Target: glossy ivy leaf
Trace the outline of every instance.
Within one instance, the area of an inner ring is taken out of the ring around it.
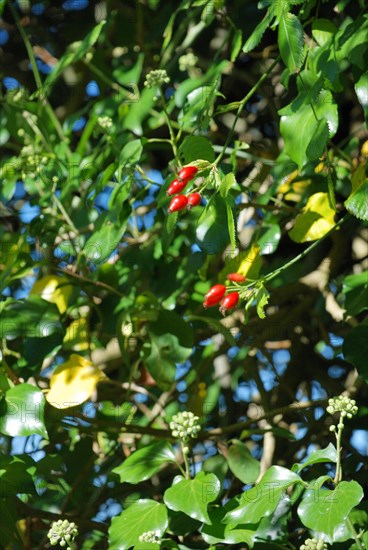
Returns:
[[[278,112],[281,114],[280,128],[285,144],[284,151],[300,168],[308,162],[317,160],[327,144],[327,140],[332,137],[336,133],[338,125],[338,115],[337,106],[331,93],[327,90],[321,90],[317,95],[315,90],[312,87],[310,90],[302,91],[292,103]],[[327,121],[328,133],[325,130],[325,126],[321,121],[323,120]]]
[[[190,326],[178,315],[174,312],[168,311],[161,311],[157,321],[149,323],[147,329],[150,339],[144,346],[143,362],[150,373],[162,389],[166,390],[170,389],[175,380],[176,368],[176,363],[182,363],[188,359],[192,352],[193,342],[193,332]]]
[[[181,476],[176,477],[172,486],[165,491],[164,496],[164,501],[167,506],[173,510],[183,512],[192,518],[210,524],[212,524],[207,510],[210,503],[215,501],[220,491],[220,483],[218,479],[214,474],[201,471],[196,475],[194,479],[189,480],[185,479]]]
[[[256,297],[257,301],[257,309],[256,307],[258,317],[263,319],[267,316],[266,315],[264,311],[265,306],[268,304],[268,300],[270,295],[266,288],[262,286],[257,293]]]
[[[289,233],[290,238],[296,242],[306,242],[316,240],[322,237],[335,226],[334,218],[335,214],[335,210],[331,207],[328,193],[319,192],[314,194],[309,197],[308,201],[301,214],[298,215],[296,219],[293,227]]]
[[[368,218],[368,179],[365,173],[365,163],[361,163],[355,171],[352,177],[352,190],[348,198],[344,204],[348,211],[356,217],[367,222]]]
[[[159,441],[144,447],[134,452],[129,456],[118,466],[113,469],[112,472],[118,475],[121,483],[127,482],[130,483],[135,484],[150,478],[154,474],[158,472],[162,466],[170,462],[175,462],[175,453],[171,444],[165,441]]]
[[[36,295],[30,295],[27,299],[22,301],[9,298],[0,304],[1,319],[0,328],[0,338],[13,339],[17,337],[29,337],[33,338],[37,337],[41,338],[48,335],[56,333],[62,333],[63,331],[60,321],[60,314],[55,304],[49,302]]]
[[[278,37],[279,50],[282,58],[289,71],[293,73],[299,70],[303,61],[303,47],[304,43],[303,36],[303,28],[297,16],[291,13],[282,14],[279,24]]]
[[[229,467],[233,474],[241,481],[246,484],[255,482],[259,476],[260,470],[260,462],[254,458],[246,445],[238,440],[233,440],[231,445],[228,450],[227,459]]]
[[[232,544],[246,543],[248,548],[253,548],[253,539],[258,525],[244,524],[240,524],[237,522],[233,524],[226,524],[222,521],[225,515],[237,505],[237,501],[233,498],[223,506],[216,506],[210,509],[209,513],[211,524],[204,524],[201,530],[202,538],[209,544],[215,545],[223,543]]]
[[[63,72],[70,64],[74,63],[86,55],[86,54],[97,41],[106,22],[105,19],[95,26],[92,30],[82,41],[71,44],[70,45],[67,51],[59,60],[59,61],[47,77],[44,83],[44,87],[47,94],[50,88]]]
[[[25,494],[32,494],[36,493],[35,487],[33,481],[33,477],[36,470],[36,465],[32,458],[28,455],[10,456],[4,456],[0,456],[0,499],[15,495],[20,493]]]
[[[110,527],[108,532],[109,540],[109,550],[127,550],[133,547],[136,548],[139,543],[139,536],[148,531],[156,531],[161,538],[163,536],[168,524],[167,510],[165,505],[149,499],[141,499],[122,511],[119,515],[112,518]]]
[[[323,489],[317,490],[307,490],[305,493],[297,511],[299,517],[303,525],[320,533],[324,533],[326,537],[326,541],[332,544],[339,535],[339,525],[344,522],[353,508],[358,505],[363,497],[363,488],[355,481],[343,481],[338,484],[334,490]]]
[[[282,493],[290,486],[302,482],[300,477],[286,468],[279,466],[271,466],[264,475],[258,485],[244,492],[241,497],[239,506],[225,515],[223,522],[228,523],[258,523],[263,517],[268,516],[273,513],[280,499]]]
[[[355,84],[355,88],[356,94],[361,105],[363,109],[365,118],[366,124],[368,124],[368,72],[365,72],[359,79],[357,83]]]
[[[44,415],[45,399],[42,391],[28,383],[23,383],[9,389],[5,394],[5,398],[0,401],[0,433],[14,437],[17,436],[26,436],[38,434],[48,439],[48,434],[44,422]]]
[[[271,10],[269,10],[261,21],[256,27],[248,38],[243,46],[243,52],[247,53],[252,51],[253,49],[257,47],[261,40],[264,33],[271,23],[273,19],[273,15]]]
[[[346,361],[354,365],[361,377],[368,383],[368,365],[367,361],[368,353],[368,325],[365,324],[360,326],[355,327],[345,338],[342,349]]]
[[[337,452],[335,447],[331,442],[326,448],[313,451],[308,457],[304,463],[298,463],[294,464],[292,470],[300,473],[302,469],[308,466],[318,463],[325,462],[329,462],[336,463],[337,459]]]
[[[57,367],[52,374],[50,381],[50,390],[46,396],[47,401],[53,406],[59,409],[63,409],[78,405],[89,399],[100,381],[106,379],[106,375],[97,367],[84,357],[77,354],[72,354],[68,360]]]
[[[196,241],[199,247],[207,254],[216,254],[225,249],[230,240],[228,228],[228,221],[226,203],[218,194],[214,194],[211,198],[201,214],[199,218],[196,233]]]

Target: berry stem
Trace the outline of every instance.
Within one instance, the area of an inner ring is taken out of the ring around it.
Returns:
[[[189,480],[190,478],[190,470],[187,452],[186,453],[187,444],[181,441],[181,448],[184,461],[185,469],[185,478]]]
[[[175,135],[173,127],[167,110],[167,105],[165,97],[161,88],[160,86],[159,90],[162,102],[162,106],[168,128],[170,135],[170,141],[175,159],[177,158],[177,139]]]
[[[341,441],[342,433],[344,426],[343,416],[341,415],[340,414],[339,424],[338,422],[337,429],[337,434],[335,430],[336,442],[337,454],[336,471],[334,480],[334,484],[337,485],[342,479],[341,451],[342,449],[341,445]]]

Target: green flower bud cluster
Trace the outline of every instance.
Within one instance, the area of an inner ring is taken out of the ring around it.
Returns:
[[[184,72],[185,71],[191,68],[195,67],[198,61],[198,57],[193,54],[192,52],[188,52],[187,54],[181,56],[178,61],[179,63],[179,70]]]
[[[111,127],[113,123],[112,120],[112,118],[108,116],[99,116],[97,120],[99,126],[104,129],[107,129]]]
[[[340,396],[329,399],[329,404],[326,409],[328,413],[332,415],[337,412],[340,412],[342,417],[346,417],[349,419],[351,419],[353,415],[356,415],[358,411],[358,407],[356,405],[356,401],[346,396]]]
[[[158,531],[148,531],[143,533],[143,534],[139,536],[139,542],[156,543],[160,543],[161,541],[160,536],[160,532]]]
[[[300,550],[323,550],[327,549],[327,544],[315,538],[311,538],[313,539],[306,539],[305,543],[304,544],[300,546]]]
[[[51,547],[59,543],[60,546],[66,550],[72,550],[69,544],[74,541],[74,539],[78,534],[78,530],[76,524],[67,520],[60,520],[53,522],[47,536],[49,539]]]
[[[166,70],[159,69],[157,70],[153,70],[149,72],[146,76],[146,81],[145,79],[144,85],[145,87],[150,88],[157,86],[159,86],[170,81],[170,79],[167,74]]]
[[[188,442],[190,438],[195,438],[200,430],[201,426],[199,421],[199,417],[194,415],[191,411],[184,411],[173,416],[170,424],[170,428],[172,432],[173,437],[180,439],[183,443]]]

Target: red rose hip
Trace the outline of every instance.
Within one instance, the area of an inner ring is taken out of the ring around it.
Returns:
[[[226,291],[226,289],[225,285],[219,284],[215,284],[217,285],[212,286],[208,292],[205,296],[203,306],[206,308],[211,307],[216,305],[220,302],[224,295]]]
[[[176,195],[176,196],[172,198],[169,205],[168,212],[169,214],[173,212],[182,210],[187,206],[188,202],[188,198],[184,195]]]
[[[241,283],[246,281],[246,277],[242,275],[239,273],[232,273],[227,275],[227,279],[233,282]]]
[[[167,194],[168,196],[173,195],[180,193],[183,191],[187,184],[187,182],[176,179],[171,182],[171,183],[168,189],[167,190]]]
[[[219,307],[220,311],[223,315],[225,315],[227,311],[235,307],[237,304],[239,300],[239,293],[237,292],[233,292],[226,295],[221,302],[220,309]]]
[[[178,178],[179,181],[187,182],[194,178],[194,177],[197,173],[199,169],[194,166],[187,166],[185,167],[184,167],[179,171]]]
[[[194,207],[201,203],[201,195],[197,192],[193,193],[188,196],[188,207],[189,209]]]

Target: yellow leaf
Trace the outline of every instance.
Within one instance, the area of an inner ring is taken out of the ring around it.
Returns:
[[[290,238],[296,242],[304,242],[317,240],[325,235],[335,224],[334,218],[335,212],[331,207],[328,193],[319,192],[311,195],[302,213],[297,216],[294,226],[289,233]]]
[[[55,407],[61,409],[67,408],[81,404],[90,398],[98,382],[107,378],[104,373],[91,363],[88,359],[76,354],[72,354],[69,360],[57,367],[51,376],[50,385],[50,390],[46,396],[46,400]]]
[[[245,251],[240,252],[239,255],[226,262],[224,269],[222,269],[219,275],[219,280],[224,281],[229,273],[237,272],[251,279],[257,279],[262,264],[262,260],[260,254],[261,249],[259,245],[252,244],[250,248]]]
[[[72,349],[76,351],[82,351],[88,349],[88,326],[86,318],[80,318],[73,321],[67,328],[65,336],[63,340],[63,349]]]
[[[67,278],[54,275],[48,275],[36,281],[30,293],[30,294],[39,296],[46,301],[56,304],[61,314],[65,312],[72,292],[72,287],[69,283]]]

